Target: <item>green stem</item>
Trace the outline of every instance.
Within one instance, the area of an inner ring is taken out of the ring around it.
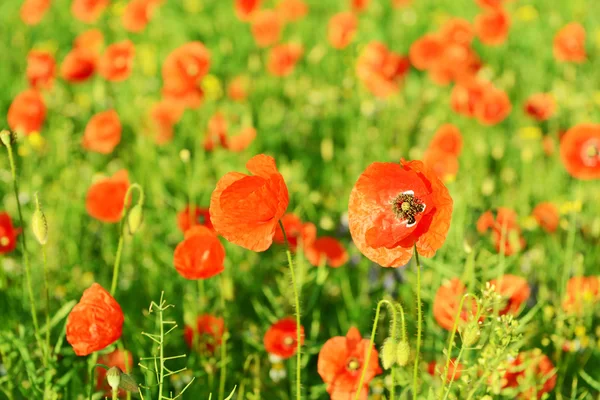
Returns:
[[[163,312],[163,297],[164,291],[161,295],[159,310],[160,340],[159,352],[160,362],[159,383],[158,381],[159,389],[158,396],[158,400],[163,400],[163,394],[164,368],[164,335]]]
[[[396,312],[396,308],[393,303],[386,299],[382,299],[377,303],[376,311],[371,333],[370,342],[368,347],[366,356],[355,395],[354,399],[357,400],[359,399],[361,391],[365,377],[370,361],[372,350],[374,346],[374,342],[378,324],[381,307],[385,304],[391,311],[392,315],[392,329],[394,332],[397,325]]]
[[[227,362],[227,346],[228,334],[226,331],[223,335],[222,342],[220,349],[221,365],[220,371],[219,394],[219,400],[223,400],[225,393],[225,389],[227,370],[226,366]],[[225,314],[226,310],[225,300],[223,295],[224,291],[220,289],[220,301],[221,305],[222,313]],[[222,280],[222,287],[224,282]]]
[[[284,237],[285,244],[287,248],[286,253],[290,270],[294,295],[295,305],[296,329],[297,336],[296,340],[297,344],[296,363],[296,399],[301,400],[302,396],[301,389],[301,357],[302,337],[300,315],[301,317],[300,303],[297,285],[292,258],[286,232],[280,219],[279,223]]]
[[[390,400],[394,400],[395,398],[395,371],[396,365],[394,364],[391,369],[391,381],[390,396]]]
[[[49,280],[47,262],[47,257],[46,246],[44,245],[42,246],[43,262],[44,284],[45,300],[46,304],[45,305],[46,331],[46,347],[47,351],[48,363],[51,355],[50,334],[50,320],[49,311],[50,305],[49,284]]]
[[[34,327],[34,332],[38,346],[43,355],[45,353],[44,349],[39,331],[39,327],[36,312],[36,308],[31,279],[30,266],[28,255],[25,230],[20,234],[21,238],[22,254],[25,268],[26,281],[30,304],[30,310]],[[17,204],[19,218],[21,227],[25,227],[19,195],[18,185],[18,181],[16,173],[16,166],[12,148],[12,144],[9,142],[5,144],[8,151],[9,160],[13,182],[13,186]],[[43,363],[46,367],[46,357],[43,357]]]
[[[442,400],[446,400],[451,391],[452,383],[454,382],[459,363],[464,349],[464,344],[462,344],[458,355],[455,362],[454,363],[454,369],[451,378],[449,382],[448,388]],[[444,386],[445,386],[446,376],[443,377]]]
[[[113,391],[112,389],[112,400],[118,400],[118,389],[114,389]]]
[[[413,370],[413,398],[417,398],[419,390],[418,373],[420,356],[420,352],[422,329],[422,317],[421,294],[421,267],[418,253],[415,244],[414,249],[415,260],[417,269],[417,286],[416,290],[417,296],[417,333],[416,352]]]
[[[124,239],[123,230],[121,230],[120,238],[119,239],[118,246],[113,267],[113,274],[111,288],[110,292],[111,296],[114,296],[116,291],[119,272],[120,262],[124,243]]]

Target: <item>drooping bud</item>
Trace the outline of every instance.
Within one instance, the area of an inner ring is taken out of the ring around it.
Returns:
[[[385,340],[381,350],[381,357],[382,365],[384,369],[388,369],[392,367],[396,361],[396,355],[398,344],[395,338],[389,337]]]
[[[141,204],[136,204],[130,209],[127,220],[127,224],[129,232],[131,235],[135,234],[140,227],[142,223],[143,219],[143,212]]]
[[[107,371],[106,378],[109,385],[113,391],[117,391],[121,382],[121,376],[122,372],[117,366],[111,368]]]
[[[461,338],[464,346],[469,347],[473,346],[479,339],[481,332],[477,321],[472,321],[467,324],[464,328],[461,333]]]
[[[33,214],[32,219],[32,230],[38,242],[43,246],[47,243],[48,235],[48,227],[46,218],[41,208],[39,200],[36,193],[35,197],[36,203],[36,208]]]
[[[411,349],[410,351],[410,346],[407,340],[401,340],[397,347],[396,358],[398,365],[402,366],[406,366],[408,363],[410,357]]]

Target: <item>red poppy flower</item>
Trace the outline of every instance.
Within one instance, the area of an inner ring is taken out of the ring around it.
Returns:
[[[511,24],[510,17],[507,12],[500,8],[488,10],[481,14],[475,17],[474,25],[476,34],[482,43],[486,45],[495,46],[500,45],[505,42],[508,36],[510,25]]]
[[[450,382],[452,380],[457,381],[460,377],[464,369],[464,364],[458,363],[456,358],[452,358],[450,361],[446,377],[446,382]],[[439,364],[435,361],[428,362],[427,371],[431,376],[437,376],[442,374],[445,369],[446,362]]]
[[[407,74],[410,68],[410,63],[407,58],[398,54],[391,52],[383,43],[377,42],[371,42],[363,50],[357,61],[357,75],[370,91],[377,97],[387,97],[398,92],[400,82]]]
[[[547,232],[551,233],[555,232],[559,225],[560,219],[558,208],[554,204],[547,202],[542,202],[537,205],[533,210],[532,214],[540,226]]]
[[[294,22],[299,20],[305,17],[308,13],[308,7],[304,1],[300,0],[282,0],[277,7],[277,11],[283,21],[288,22]]]
[[[260,8],[261,0],[235,0],[235,13],[238,18],[242,21],[250,21],[254,13]]]
[[[469,46],[473,39],[474,35],[473,28],[470,22],[464,19],[460,18],[451,18],[440,28],[440,35],[445,41],[463,46]]]
[[[481,99],[475,106],[475,116],[481,124],[490,126],[501,122],[511,113],[512,106],[507,94],[503,91],[492,86],[488,86],[484,91]]]
[[[283,359],[287,359],[293,356],[296,352],[298,347],[297,342],[297,330],[295,318],[289,317],[280,320],[270,327],[265,334],[264,339],[264,345],[267,352]],[[304,327],[301,326],[301,345],[304,345]]]
[[[587,180],[600,178],[600,124],[593,124],[585,123],[574,126],[565,133],[560,142],[560,153],[562,162],[568,173],[578,179]]]
[[[370,0],[350,0],[350,5],[353,11],[356,12],[362,12],[366,10],[370,2]]]
[[[121,308],[115,299],[99,284],[93,283],[91,287],[85,290],[79,302],[72,309],[67,319],[66,330],[66,339],[72,346],[76,355],[81,356],[85,356],[103,349],[118,340],[121,336],[124,317]]]
[[[408,162],[403,160],[400,164],[376,162],[370,165],[359,177],[350,195],[348,216],[351,235],[358,249],[367,257],[385,267],[397,267],[406,264],[412,256],[414,244],[420,256],[431,257],[440,248],[445,240],[450,224],[453,202],[447,189],[431,169],[427,168],[421,161],[412,161]]]
[[[452,43],[447,43],[444,48],[440,58],[429,70],[429,75],[433,82],[439,85],[446,85],[454,81],[459,82],[468,81],[472,80],[477,72],[481,68],[481,63],[476,53],[468,46]]]
[[[482,234],[486,232],[491,228],[493,227],[495,223],[495,219],[493,213],[490,211],[486,211],[479,217],[476,224],[476,228],[478,232]]]
[[[82,47],[78,47],[71,50],[65,57],[61,65],[61,75],[64,80],[73,83],[80,83],[85,81],[91,77],[95,73],[96,69],[97,54],[90,50]]]
[[[108,81],[119,82],[128,78],[132,70],[135,53],[135,49],[133,43],[129,39],[121,42],[110,45],[101,57],[98,66],[98,73]]]
[[[566,294],[562,304],[562,307],[567,313],[580,314],[587,310],[593,309],[593,306],[600,301],[600,277],[596,276],[591,276],[587,277],[581,276],[569,278],[566,288]]]
[[[501,8],[505,0],[475,0],[478,6],[482,7],[483,8],[490,8],[494,9]]]
[[[204,226],[198,225],[188,229],[185,233],[185,238],[176,248],[174,254],[174,262],[175,268],[180,275],[189,280],[207,279],[221,273],[224,269],[225,250],[214,231]]]
[[[124,205],[125,196],[129,186],[128,174],[126,170],[120,170],[111,177],[104,178],[92,184],[88,191],[86,198],[86,210],[90,216],[103,222],[112,223],[119,222],[121,218]]]
[[[550,359],[539,350],[537,350],[520,353],[512,362],[507,369],[503,381],[504,383],[503,388],[517,388],[523,386],[528,388],[518,394],[518,399],[541,399],[545,393],[549,393],[554,389],[557,378],[555,368]],[[536,386],[527,385],[522,385],[524,381]]]
[[[439,34],[426,34],[414,42],[412,44],[409,51],[409,56],[411,64],[416,68],[420,70],[426,70],[431,68],[437,64],[441,58],[444,50],[444,43]]]
[[[10,216],[7,212],[0,212],[0,254],[6,254],[12,252],[16,247],[17,241],[17,237],[20,231],[19,229],[15,229],[12,223],[12,220]]]
[[[409,6],[412,2],[412,0],[392,0],[392,7],[396,8],[400,8]]]
[[[247,77],[243,76],[235,76],[230,82],[228,86],[228,95],[232,100],[237,101],[242,101],[246,99],[248,95],[248,91],[249,81]]]
[[[436,175],[441,181],[446,182],[450,181],[457,175],[459,168],[458,158],[452,154],[444,151],[437,147],[434,147],[430,145],[430,147],[425,152],[423,156],[423,163],[429,168],[434,171]]]
[[[495,245],[496,251],[501,252],[504,248],[504,254],[509,256],[519,251],[525,247],[525,241],[521,234],[521,230],[517,220],[517,215],[515,211],[501,206],[497,211],[496,217],[489,211],[482,215],[477,222],[477,230],[483,234],[492,228],[492,236]]]
[[[112,353],[102,355],[98,359],[98,363],[108,366],[109,368],[114,367],[120,368],[122,372],[129,371],[133,368],[133,357],[130,351],[115,349]],[[106,379],[107,370],[103,368],[96,368],[96,390],[104,392],[106,397],[110,397],[112,390]],[[121,389],[119,392],[119,396],[125,396],[126,391]]]
[[[191,228],[195,226],[204,226],[213,231],[213,228],[210,217],[209,209],[201,207],[187,205],[182,211],[177,214],[177,223],[178,227],[181,231],[185,233]]]
[[[272,243],[277,225],[287,208],[289,200],[287,187],[281,174],[277,171],[275,161],[272,157],[260,154],[249,160],[246,167],[253,175],[231,172],[221,178],[211,196],[210,209],[211,220],[216,231],[229,241],[250,250],[257,251],[263,251],[269,248]]]
[[[358,19],[354,13],[350,12],[342,12],[332,16],[328,24],[328,40],[332,47],[338,49],[342,49],[348,46],[352,41],[355,35],[358,25]]]
[[[151,19],[155,8],[158,4],[157,0],[131,0],[126,6],[122,19],[123,25],[126,30],[132,32],[142,32]]]
[[[451,94],[451,108],[457,113],[469,117],[474,117],[477,106],[481,103],[485,93],[490,85],[489,83],[475,80],[465,82],[461,82],[453,87]]]
[[[506,302],[503,309],[499,310],[499,314],[503,315],[508,313],[513,314],[517,314],[520,309],[522,304],[527,301],[530,295],[530,288],[525,278],[513,275],[507,274],[502,276],[502,278],[497,280],[495,279],[488,282],[495,287],[495,290],[502,298]]]
[[[371,354],[363,382],[363,387],[358,387],[367,352],[369,348],[370,340],[362,338],[357,328],[351,327],[346,336],[334,337],[325,342],[319,353],[318,360],[318,372],[327,386],[327,391],[332,399],[353,399],[356,392],[360,390],[360,400],[367,400],[369,382],[377,375],[382,373],[378,359],[378,353],[374,346],[371,349]]]
[[[304,224],[299,217],[292,213],[286,213],[281,219],[281,223],[283,224],[289,245],[290,249],[292,252],[296,251],[298,244],[299,239],[302,238],[303,232]],[[285,244],[284,236],[281,228],[278,223],[273,239],[274,242],[280,244]]]
[[[296,64],[303,54],[303,48],[300,44],[292,43],[286,43],[288,44],[283,44],[273,47],[270,51],[267,66],[268,71],[273,75],[281,77],[290,75],[294,70]]]
[[[551,94],[543,93],[538,93],[530,96],[527,100],[524,106],[524,110],[526,114],[538,121],[544,121],[549,119],[555,113],[556,109],[556,102]]]
[[[100,55],[100,53],[104,44],[104,39],[103,35],[101,31],[97,29],[91,29],[78,35],[74,41],[73,47],[79,49],[86,49],[90,51],[95,54]]]
[[[585,46],[586,32],[582,25],[578,23],[569,23],[564,27],[555,35],[553,45],[553,51],[555,59],[559,61],[580,63],[585,61],[587,57]]]
[[[304,252],[305,256],[311,265],[316,266],[320,266],[324,258],[327,265],[333,268],[339,267],[343,265],[347,262],[349,257],[347,251],[339,241],[335,238],[326,236],[317,238],[317,230],[315,225],[311,223],[307,223],[302,227],[303,235],[302,233]]]
[[[112,152],[116,146],[120,143],[121,139],[122,126],[117,113],[113,110],[101,112],[93,116],[88,123],[85,129],[82,144],[85,149],[103,154],[108,154]]]
[[[220,112],[216,112],[209,120],[207,126],[207,131],[205,139],[204,146],[207,151],[210,151],[214,149],[216,143],[220,143],[222,147],[227,147],[227,138],[228,122],[224,114]]]
[[[447,123],[440,126],[434,135],[429,146],[431,148],[437,148],[444,152],[451,154],[457,157],[461,154],[463,143],[461,132],[455,125]]]
[[[545,135],[542,140],[542,148],[544,152],[545,155],[549,157],[550,156],[554,155],[554,154],[556,150],[556,141],[553,137],[549,135]]]
[[[31,87],[38,89],[51,89],[53,84],[55,74],[56,66],[54,58],[50,53],[45,51],[31,50],[27,57],[27,66],[26,75]]]
[[[92,23],[96,21],[100,16],[106,7],[110,4],[110,0],[73,0],[71,7],[71,10],[75,18],[87,23]]]
[[[7,119],[8,124],[11,130],[21,132],[28,136],[31,132],[40,131],[46,116],[46,107],[43,98],[39,92],[34,89],[27,89],[16,96],[13,100],[8,110]]]
[[[273,45],[279,41],[283,25],[277,12],[273,10],[261,10],[256,12],[252,18],[251,25],[251,31],[256,43],[260,47],[267,47]]]
[[[164,85],[163,90],[163,94],[168,98],[178,102],[183,106],[188,107],[195,108],[199,106],[203,97],[203,93],[201,87],[201,81],[208,72],[210,67],[210,53],[201,42],[196,41],[187,43],[176,49],[167,56],[162,68],[162,74]]]
[[[256,137],[256,132],[255,128],[251,127],[246,127],[241,129],[237,135],[231,136],[228,137],[226,147],[229,150],[233,152],[240,152],[244,150],[249,147]]]
[[[456,317],[458,313],[461,300],[466,293],[466,288],[458,278],[454,278],[449,281],[444,282],[437,291],[433,303],[433,314],[436,321],[442,328],[451,331],[454,325]],[[463,308],[460,314],[459,328],[461,323],[467,322],[474,317],[477,311],[477,305],[473,299],[470,297],[463,302]]]
[[[213,353],[218,346],[221,345],[224,332],[226,331],[223,318],[218,317],[208,314],[204,314],[197,317],[196,325],[195,329],[187,325],[185,326],[184,333],[184,340],[189,347],[202,353],[206,352]]]
[[[156,143],[160,145],[166,144],[172,140],[174,133],[174,125],[179,121],[183,114],[184,110],[182,106],[178,102],[166,100],[163,100],[153,105],[150,111],[150,119],[151,125],[150,129]]]
[[[20,16],[22,21],[26,24],[32,26],[39,24],[43,18],[51,4],[51,0],[25,0],[22,5],[20,9]]]

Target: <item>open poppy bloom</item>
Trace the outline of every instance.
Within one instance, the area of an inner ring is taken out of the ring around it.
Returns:
[[[498,311],[500,316],[508,313],[516,315],[520,309],[522,304],[527,301],[530,295],[530,289],[526,279],[514,275],[506,274],[500,279],[491,280],[489,283],[495,287],[495,291],[501,296],[504,302],[504,307]]]
[[[277,11],[284,22],[294,22],[299,20],[305,17],[308,13],[308,7],[304,1],[300,0],[282,0],[277,6]]]
[[[283,27],[283,25],[277,12],[273,10],[260,10],[253,15],[251,23],[251,31],[256,43],[260,47],[267,47],[273,45],[279,41]]]
[[[211,222],[209,209],[201,207],[187,205],[182,211],[177,214],[177,224],[179,229],[184,233],[194,226],[204,226],[213,231],[213,227]]]
[[[101,355],[98,359],[98,363],[108,366],[109,368],[114,367],[118,367],[123,372],[130,371],[133,367],[133,357],[131,353],[132,352],[116,349],[108,354]],[[96,368],[96,390],[104,392],[106,397],[110,397],[112,390],[106,379],[107,370],[103,368]],[[119,392],[119,396],[125,396],[126,391],[120,388]]]
[[[553,45],[553,53],[556,60],[564,62],[571,62],[580,63],[585,61],[587,57],[585,46],[586,33],[584,27],[578,23],[569,23],[555,34]]]
[[[429,146],[431,148],[437,148],[444,152],[451,154],[457,157],[461,154],[463,143],[461,132],[455,125],[447,123],[440,126],[434,135]]]
[[[429,70],[429,75],[433,82],[439,85],[447,85],[452,82],[460,82],[473,80],[477,72],[481,67],[481,62],[473,49],[466,45],[449,42],[444,46],[440,59]]]
[[[399,164],[377,162],[370,165],[359,177],[350,195],[348,216],[350,232],[354,242],[360,251],[371,260],[385,267],[398,267],[406,264],[412,258],[414,245],[420,255],[431,258],[443,244],[450,226],[453,202],[447,189],[434,172],[419,161],[403,161]]]
[[[302,238],[304,224],[300,218],[296,215],[292,213],[287,213],[281,218],[281,222],[284,227],[290,249],[293,253],[295,251],[298,245],[298,241]],[[285,244],[285,240],[282,230],[278,223],[273,239],[274,242],[280,244]]]
[[[532,118],[538,121],[546,121],[555,114],[556,108],[556,102],[554,98],[551,94],[545,93],[538,93],[530,96],[527,100],[525,104],[524,109],[525,113]]]
[[[481,42],[486,45],[495,46],[500,45],[505,42],[508,36],[510,25],[510,17],[507,12],[500,8],[496,8],[494,9],[490,9],[477,16],[474,23],[476,33]]]
[[[31,87],[38,89],[51,89],[53,84],[56,68],[56,64],[53,56],[48,51],[31,50],[27,57],[27,64],[26,75]]]
[[[424,164],[433,170],[438,178],[444,182],[452,181],[456,176],[459,169],[459,165],[458,158],[453,154],[443,151],[439,148],[430,146],[425,152],[423,156],[423,160]]]
[[[408,73],[410,68],[410,63],[407,57],[402,56],[391,51],[382,43],[374,41],[368,44],[362,52],[357,61],[356,73],[359,78],[365,85],[371,93],[378,97],[388,97],[398,92],[399,88],[399,84]]]
[[[129,39],[121,42],[110,45],[101,57],[98,66],[98,73],[108,81],[119,82],[128,78],[132,70],[135,51],[133,43]]]
[[[512,108],[509,98],[506,92],[493,86],[489,85],[485,89],[480,100],[475,104],[474,115],[481,124],[488,126],[494,125],[499,123],[506,119],[510,113]]]
[[[587,277],[581,276],[570,278],[568,282],[567,281],[566,293],[562,306],[565,311],[572,314],[579,314],[583,313],[587,310],[593,309],[593,306],[600,301],[600,277],[596,276],[591,276]]]
[[[110,0],[73,0],[71,7],[71,10],[75,18],[87,23],[92,23],[96,21],[100,16],[106,7],[110,4]]]
[[[560,146],[560,153],[562,162],[569,174],[578,179],[587,180],[596,179],[600,179],[600,124],[583,123],[575,126],[568,130],[561,139]]]
[[[43,18],[51,4],[51,0],[25,0],[22,5],[20,9],[20,16],[22,21],[26,24],[32,26],[39,24]]]
[[[13,251],[16,247],[17,241],[17,237],[20,230],[14,228],[10,215],[6,212],[0,212],[0,254],[6,254]]]
[[[280,320],[270,327],[265,334],[264,339],[264,345],[267,352],[282,359],[287,359],[296,354],[298,346],[297,343],[297,328],[295,318],[289,317]],[[304,345],[304,327],[301,326],[301,345]]]
[[[535,219],[539,225],[543,229],[547,232],[551,233],[555,232],[559,225],[560,219],[559,211],[557,207],[553,204],[548,202],[542,202],[537,205],[533,210],[532,214]]]
[[[360,400],[367,400],[369,383],[376,375],[383,373],[379,364],[378,352],[373,345],[371,349],[371,354],[362,387],[358,387],[367,352],[370,344],[369,340],[362,338],[357,328],[351,327],[346,336],[339,336],[331,338],[325,342],[319,353],[318,360],[318,373],[327,385],[327,391],[332,399],[353,399],[357,391],[360,391]]]
[[[528,388],[519,392],[518,399],[526,400],[535,399],[541,399],[545,393],[551,392],[554,388],[556,384],[557,377],[554,365],[546,355],[542,354],[540,350],[537,349],[532,351],[522,352],[515,358],[507,369],[503,379],[504,384],[502,388],[518,388],[523,387]]]
[[[467,292],[465,287],[459,278],[454,278],[449,281],[444,282],[438,289],[435,295],[433,305],[433,314],[437,323],[445,330],[452,331],[456,318],[460,311],[459,329],[461,323],[465,323],[474,318],[477,311],[477,305],[472,297],[467,298],[463,303],[463,309],[459,310],[460,304],[463,297]]]
[[[450,361],[446,377],[446,382],[454,381],[458,380],[461,376],[464,369],[464,364],[458,363],[456,358],[452,358]],[[430,361],[427,366],[427,372],[432,376],[441,376],[445,370],[446,362],[439,363],[435,361]]]
[[[281,44],[273,47],[270,51],[267,63],[267,71],[274,76],[282,77],[290,75],[294,70],[296,64],[303,54],[303,48],[300,44],[292,43],[285,44]]]
[[[317,238],[317,230],[315,225],[311,223],[307,223],[302,227],[303,235],[302,233],[304,252],[305,256],[311,265],[316,266],[321,266],[325,261],[325,264],[333,268],[339,267],[345,264],[349,258],[347,251],[339,241],[333,237],[325,236]]]
[[[69,52],[62,61],[60,72],[63,79],[71,83],[80,83],[86,81],[95,73],[98,55],[91,50],[83,47],[76,47]]]
[[[110,223],[115,223],[120,221],[123,210],[125,197],[129,186],[128,174],[126,170],[120,170],[111,177],[104,178],[94,183],[89,189],[86,198],[86,210],[90,216],[103,222]]]
[[[247,162],[246,167],[253,175],[231,172],[221,178],[211,196],[210,209],[211,220],[216,231],[229,241],[250,250],[257,251],[263,251],[269,248],[272,243],[278,222],[286,211],[289,201],[288,191],[282,176],[277,170],[275,161],[272,157],[261,154],[252,158]]]
[[[28,135],[32,132],[36,132],[40,131],[46,117],[46,106],[43,98],[39,92],[34,89],[27,89],[16,96],[10,105],[7,116],[7,121],[11,130],[23,133],[24,135]]]
[[[200,105],[203,97],[203,93],[201,87],[201,81],[208,72],[210,67],[210,53],[202,43],[198,41],[194,41],[185,44],[172,51],[166,58],[162,68],[163,86],[163,94],[168,98],[178,102],[183,106],[194,108]]]
[[[121,140],[122,127],[117,113],[113,110],[101,112],[93,116],[88,123],[85,130],[82,144],[85,149],[103,154],[107,154],[111,153]]]
[[[442,56],[444,50],[445,44],[442,38],[439,34],[433,34],[429,33],[424,35],[411,44],[409,52],[410,63],[416,68],[420,70],[427,70],[437,65]]]
[[[462,82],[454,86],[451,93],[451,108],[458,114],[473,118],[475,115],[476,108],[483,98],[485,92],[490,85],[488,82],[477,80],[473,80],[466,82]]]
[[[121,336],[124,317],[121,308],[117,302],[102,286],[97,283],[93,283],[91,287],[85,290],[79,302],[73,308],[69,314],[67,319],[66,330],[66,339],[72,346],[77,356],[85,356],[97,351],[101,350],[118,340]]]
[[[158,0],[131,0],[126,6],[122,19],[123,25],[126,30],[132,32],[142,32],[151,19],[154,9],[158,4]]]
[[[150,131],[155,141],[158,145],[162,145],[172,141],[174,134],[174,127],[183,115],[184,109],[177,101],[163,100],[155,104],[151,107],[150,114]]]
[[[492,236],[496,250],[499,253],[503,251],[505,255],[509,256],[519,251],[524,248],[526,243],[521,234],[521,229],[517,220],[517,215],[515,211],[511,209],[503,207],[499,207],[497,211],[496,216],[490,211],[483,213],[478,220],[476,225],[479,233],[487,233],[491,228]]]
[[[195,350],[201,353],[208,353],[212,354],[215,350],[222,342],[222,338],[225,331],[225,327],[223,318],[217,317],[210,314],[203,314],[197,317],[196,328],[186,325],[184,329],[184,339],[187,345],[193,350]]]
[[[189,280],[207,279],[220,273],[224,270],[225,249],[214,232],[205,226],[198,225],[188,229],[185,233],[185,238],[176,248],[174,254],[174,262],[175,268],[180,275]]]
[[[328,24],[328,40],[331,46],[337,49],[342,49],[348,46],[352,41],[355,35],[358,25],[358,19],[354,13],[350,12],[341,12],[331,17]]]
[[[235,13],[238,18],[242,21],[246,22],[251,20],[253,14],[260,8],[261,0],[235,0]]]

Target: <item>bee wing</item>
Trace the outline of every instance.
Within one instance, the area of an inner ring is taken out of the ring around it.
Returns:
[[[122,373],[121,378],[119,385],[120,388],[130,392],[138,393],[138,386],[134,378],[129,375],[125,373]]]

